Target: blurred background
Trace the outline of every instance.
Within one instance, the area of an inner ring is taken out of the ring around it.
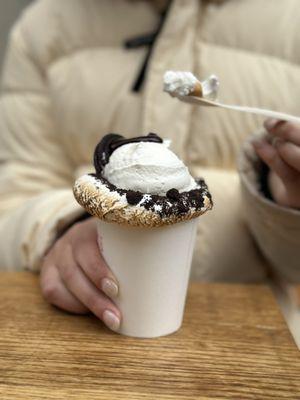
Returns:
[[[2,69],[2,65],[6,46],[7,37],[10,29],[14,22],[22,11],[32,0],[0,0],[0,70]]]

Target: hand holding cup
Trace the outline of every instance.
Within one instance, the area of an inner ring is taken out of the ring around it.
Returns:
[[[118,285],[116,280],[102,256],[97,241],[97,233],[96,222],[94,218],[90,218],[84,221],[76,223],[70,228],[57,240],[48,252],[43,261],[41,272],[40,281],[42,292],[45,299],[50,303],[60,308],[69,312],[81,314],[91,312],[106,324],[110,329],[115,330],[119,328],[121,317],[121,313],[112,300],[118,296]]]

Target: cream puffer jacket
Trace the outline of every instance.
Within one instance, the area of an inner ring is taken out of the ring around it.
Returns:
[[[162,92],[162,75],[168,69],[192,71],[202,79],[213,73],[218,75],[222,83],[221,97],[225,102],[264,107],[299,114],[300,92],[300,15],[299,0],[266,0],[220,1],[174,0],[152,52],[144,86],[139,92],[132,92],[131,88],[143,62],[147,49],[143,47],[124,49],[124,40],[154,31],[160,21],[158,12],[150,1],[106,0],[42,0],[33,3],[23,14],[11,33],[3,74],[0,112],[0,268],[39,270],[43,255],[63,230],[82,215],[83,211],[72,197],[72,184],[77,176],[92,170],[91,159],[96,144],[106,132],[117,132],[130,136],[155,132],[172,140],[174,150],[189,165],[194,175],[205,177],[214,198],[215,209],[199,219],[198,239],[193,262],[193,278],[253,281],[262,280],[266,274],[264,257],[275,271],[291,281],[300,280],[300,211],[279,207],[259,192],[257,161],[250,150],[242,152],[239,165],[240,179],[236,161],[246,138],[262,126],[262,118],[228,111],[183,104]]]

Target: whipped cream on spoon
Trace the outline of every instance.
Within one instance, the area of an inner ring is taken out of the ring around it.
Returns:
[[[173,97],[177,97],[181,101],[198,105],[218,107],[225,109],[259,115],[269,118],[273,118],[285,121],[300,123],[300,117],[284,113],[256,107],[252,107],[228,104],[223,103],[218,100],[219,79],[215,75],[211,75],[207,80],[201,81],[194,76],[191,72],[173,71],[167,71],[164,75],[164,85],[163,89]]]
[[[168,92],[171,96],[175,97],[190,96],[202,97],[207,99],[216,100],[219,86],[219,79],[214,75],[212,75],[207,79],[203,81],[198,80],[191,72],[175,71],[167,71],[164,75],[164,91]]]

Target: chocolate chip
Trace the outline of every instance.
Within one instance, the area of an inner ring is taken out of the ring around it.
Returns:
[[[139,203],[142,199],[143,196],[141,192],[129,190],[126,192],[126,196],[127,202],[131,205],[135,205]]]
[[[196,200],[201,197],[201,190],[197,189],[194,189],[188,192],[188,196],[190,200]]]
[[[166,195],[170,200],[177,201],[180,199],[180,194],[178,190],[174,188],[173,188],[169,190],[168,190],[166,194]]]

